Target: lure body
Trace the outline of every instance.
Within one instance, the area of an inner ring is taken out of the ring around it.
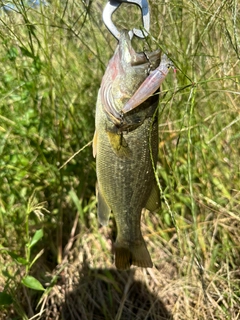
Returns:
[[[141,85],[134,94],[124,106],[122,110],[121,110],[123,114],[124,114],[132,110],[138,106],[145,101],[157,91],[162,83],[165,79],[169,71],[170,67],[172,67],[172,63],[171,62],[165,54],[164,54],[161,60],[161,62],[159,66],[153,71],[150,74]]]

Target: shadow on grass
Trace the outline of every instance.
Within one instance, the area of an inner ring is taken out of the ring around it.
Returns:
[[[164,305],[155,294],[150,291],[144,283],[144,279],[135,280],[135,275],[136,269],[120,272],[113,268],[109,269],[92,269],[87,264],[79,272],[79,281],[71,292],[66,292],[65,301],[61,306],[62,312],[62,319],[67,320],[75,320],[79,319],[84,320],[128,320],[135,319],[155,320],[172,319],[172,315],[169,313]]]

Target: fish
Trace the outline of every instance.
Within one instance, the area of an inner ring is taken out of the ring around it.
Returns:
[[[117,225],[117,236],[114,245],[116,269],[127,270],[132,265],[144,268],[152,268],[153,264],[141,231],[141,215],[144,207],[153,213],[160,208],[160,194],[154,172],[156,166],[158,154],[158,115],[159,87],[154,82],[154,90],[152,90],[152,79],[148,80],[152,73],[161,66],[161,51],[157,50],[147,53],[143,52],[137,53],[133,48],[128,33],[124,30],[120,36],[118,46],[109,62],[102,80],[97,99],[95,121],[95,132],[93,140],[93,154],[96,159],[97,191],[97,209],[98,219],[101,225],[107,226],[111,212]],[[131,99],[144,82],[144,91],[148,85],[150,94],[143,92],[146,97],[138,103],[134,101],[131,105]],[[127,111],[123,108],[130,102],[130,106]]]

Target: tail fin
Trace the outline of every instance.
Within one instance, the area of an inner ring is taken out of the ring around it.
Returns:
[[[139,267],[146,268],[151,268],[153,265],[150,255],[148,251],[145,243],[142,239],[142,243],[138,244],[130,243],[126,248],[126,244],[124,244],[124,246],[117,242],[115,244],[115,264],[117,269],[121,270],[125,270],[129,269],[131,265],[135,265]]]

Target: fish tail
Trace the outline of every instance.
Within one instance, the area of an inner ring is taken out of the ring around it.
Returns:
[[[143,239],[140,244],[136,245],[137,244],[133,245],[129,244],[126,248],[125,244],[123,247],[120,243],[115,243],[115,264],[117,269],[121,270],[125,270],[129,269],[131,265],[133,265],[144,268],[151,268],[153,265],[150,255],[148,251],[145,243]]]

